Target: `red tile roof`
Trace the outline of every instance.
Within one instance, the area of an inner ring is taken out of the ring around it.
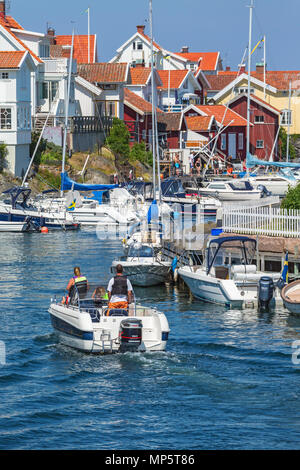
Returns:
[[[199,115],[195,116],[187,116],[185,117],[188,129],[196,132],[203,131],[209,131],[210,127],[209,127],[211,120],[211,116],[202,116]]]
[[[8,28],[12,28],[17,29],[24,30],[16,20],[10,16],[6,15],[3,19],[3,17],[0,17],[0,24]]]
[[[180,52],[175,54],[178,55],[186,59],[191,62],[195,62],[198,64],[200,61],[199,68],[202,70],[216,70],[218,63],[219,52],[202,52],[192,53],[194,52],[185,53]]]
[[[135,93],[126,88],[124,90],[124,103],[130,106],[131,105],[145,114],[151,114],[152,112],[152,104],[139,96]],[[158,107],[157,109],[157,113],[163,113]]]
[[[127,63],[98,63],[94,64],[78,64],[78,74],[87,80],[92,83],[108,84],[119,83],[125,83],[127,80]]]
[[[141,31],[138,31],[139,34],[143,37],[150,43],[151,43],[151,38],[147,35]],[[155,47],[160,50],[163,48],[157,43],[153,40],[153,43],[154,47]]]
[[[181,113],[171,112],[169,113],[160,113],[159,118],[158,116],[158,121],[166,124],[166,130],[169,131],[177,131],[181,130],[181,120],[182,116]]]
[[[0,55],[0,69],[12,69],[19,68],[21,62],[24,56],[27,52],[25,51],[9,51],[2,52],[1,50]]]
[[[151,73],[151,68],[141,67],[137,67],[133,68],[130,68],[130,84],[135,85],[146,85],[149,79],[149,77]]]
[[[170,89],[178,89],[189,72],[188,70],[157,70],[158,74],[162,82],[162,86],[157,87],[160,89],[169,89],[169,79],[170,81]]]
[[[266,71],[266,83],[271,86],[280,90],[289,90],[289,82],[292,81],[292,89],[300,89],[300,71]],[[211,85],[211,89],[216,91],[221,90],[230,84],[239,75],[238,71],[219,71],[217,75],[208,75],[207,78]],[[251,74],[252,77],[264,82],[264,76],[263,72],[252,71]]]
[[[17,29],[24,29],[18,25],[19,24],[12,19],[14,18],[8,17],[6,16],[4,19],[0,17],[0,25],[6,29],[17,42],[25,49],[30,53],[32,57],[40,63],[42,63],[42,61],[32,50],[27,47],[25,43],[18,38],[15,33],[11,31],[11,28],[16,27],[16,25],[20,27],[16,28]],[[10,26],[8,26],[7,19],[8,18],[12,18],[9,22]],[[14,26],[11,25],[14,24]]]
[[[90,63],[94,63],[95,59],[94,55],[96,40],[96,35],[74,35],[74,50],[73,54],[75,59],[76,59],[78,64]],[[57,46],[64,46],[72,44],[72,36],[68,35],[59,35],[55,37],[55,42]],[[88,55],[88,46],[90,39],[90,62]],[[53,55],[55,53],[55,49],[53,47],[52,51]]]
[[[247,120],[232,110],[227,108],[223,105],[201,105],[196,107],[206,114],[210,116],[214,116],[216,120],[220,125],[223,121],[223,126],[247,126]]]

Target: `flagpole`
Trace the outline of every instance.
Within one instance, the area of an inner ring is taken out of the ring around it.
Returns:
[[[88,9],[88,63],[90,63],[90,6]]]
[[[266,100],[266,37],[264,34],[264,100]]]
[[[287,141],[286,160],[288,163],[289,159],[289,147],[290,135],[291,117],[291,101],[292,83],[290,79],[289,86],[289,105],[287,117],[288,119],[288,124]]]

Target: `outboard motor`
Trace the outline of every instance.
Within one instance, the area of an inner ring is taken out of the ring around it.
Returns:
[[[131,318],[122,321],[120,325],[120,331],[119,335],[120,341],[120,352],[125,352],[129,351],[132,352],[137,351],[142,341],[142,321]]]
[[[261,198],[268,197],[269,197],[273,194],[269,191],[268,191],[265,185],[259,185],[258,184],[257,189],[261,191]]]
[[[273,298],[274,292],[274,283],[272,278],[270,277],[265,276],[260,278],[258,286],[258,304],[259,310],[266,310],[268,309]]]

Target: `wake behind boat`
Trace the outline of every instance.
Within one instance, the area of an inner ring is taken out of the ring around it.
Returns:
[[[100,285],[90,285],[84,289],[75,286],[67,305],[52,299],[49,311],[53,328],[58,335],[61,343],[87,353],[103,353],[164,351],[166,347],[170,330],[167,318],[164,313],[160,312],[153,308],[141,306],[136,304],[130,304],[128,309],[109,309],[108,301],[97,295],[97,289]]]

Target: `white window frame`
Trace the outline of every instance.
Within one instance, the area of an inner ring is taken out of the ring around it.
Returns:
[[[225,134],[221,134],[221,150],[226,150],[227,148],[227,135]]]
[[[12,108],[10,107],[1,107],[0,110],[0,130],[12,130]],[[5,112],[8,112],[8,116],[4,115]]]
[[[256,115],[254,119],[254,120],[256,124],[260,124],[265,122],[264,119],[264,115]]]
[[[287,109],[283,109],[281,113],[281,125],[285,126],[292,125],[292,111]]]
[[[259,149],[264,149],[264,140],[257,140],[256,143],[256,148]]]

